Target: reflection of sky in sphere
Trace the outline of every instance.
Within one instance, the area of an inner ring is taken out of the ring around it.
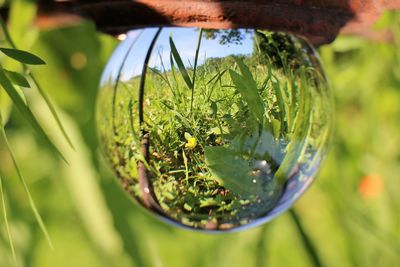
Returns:
[[[121,80],[128,80],[133,77],[141,74],[145,57],[151,42],[158,28],[149,28],[144,30],[138,30],[130,31],[127,36],[127,40],[121,43],[112,56],[104,72],[101,83],[103,83],[112,77],[113,81],[117,76],[126,53],[130,50],[125,64],[122,69]],[[186,66],[193,66],[194,58],[198,39],[199,31],[193,28],[166,28],[162,30],[155,46],[151,59],[149,63],[149,67],[156,67],[161,70],[161,59],[167,71],[170,67],[170,50],[169,37],[172,36],[175,44],[182,58],[183,62]],[[245,34],[241,44],[228,44],[224,45],[222,50],[218,38],[214,40],[209,40],[203,37],[199,55],[198,64],[201,65],[206,58],[219,58],[229,56],[227,55],[251,54],[253,49],[253,39],[250,34]]]

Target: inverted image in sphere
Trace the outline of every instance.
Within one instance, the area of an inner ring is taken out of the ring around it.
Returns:
[[[288,34],[261,30],[204,30],[192,28],[148,28],[129,32],[126,39],[118,46],[103,72],[97,103],[97,118],[98,132],[104,154],[124,189],[144,207],[163,219],[176,225],[199,230],[220,231],[243,229],[266,222],[288,209],[309,186],[313,180],[325,155],[331,132],[331,120],[332,106],[329,88],[318,58],[312,47],[304,40]]]

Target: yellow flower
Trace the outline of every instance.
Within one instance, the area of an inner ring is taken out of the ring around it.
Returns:
[[[191,137],[187,139],[187,143],[185,144],[185,148],[191,149],[190,150],[195,148],[197,144],[197,139],[193,137]]]
[[[222,143],[222,138],[219,137],[215,140],[216,144],[221,145]]]

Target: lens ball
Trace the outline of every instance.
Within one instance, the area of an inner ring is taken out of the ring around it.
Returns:
[[[307,41],[286,33],[250,29],[228,30],[206,30],[191,28],[147,28],[127,33],[126,39],[118,46],[103,72],[97,103],[97,121],[99,138],[105,157],[126,191],[144,207],[168,222],[189,228],[207,231],[222,231],[243,229],[265,223],[291,207],[310,185],[325,156],[331,132],[332,103],[329,88],[316,52]]]

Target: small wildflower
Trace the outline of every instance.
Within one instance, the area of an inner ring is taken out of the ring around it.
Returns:
[[[197,139],[193,137],[189,137],[191,138],[188,138],[186,145],[185,143],[185,148],[187,148],[191,150],[195,148],[197,144]]]
[[[219,137],[215,140],[216,144],[221,145],[222,143],[222,138]]]

